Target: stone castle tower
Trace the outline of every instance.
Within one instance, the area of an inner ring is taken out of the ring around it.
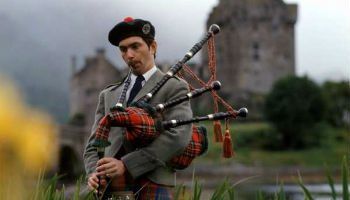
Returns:
[[[84,172],[82,161],[85,144],[91,133],[91,128],[94,121],[94,116],[98,100],[99,93],[108,85],[120,81],[123,76],[123,72],[117,68],[106,58],[104,49],[96,49],[96,55],[90,57],[86,57],[83,67],[77,70],[76,62],[76,58],[72,56],[72,74],[70,78],[70,121],[66,124],[60,126],[59,137],[59,152],[58,165],[56,167],[59,174],[67,174],[63,179],[72,180]]]
[[[275,81],[283,76],[295,73],[295,44],[294,27],[297,20],[297,5],[293,4],[286,4],[281,0],[220,0],[220,3],[213,9],[208,18],[207,23],[207,27],[214,23],[220,25],[221,31],[215,38],[217,62],[217,77],[223,83],[222,95],[232,101],[252,106],[251,103],[252,96],[263,95],[267,93]],[[204,67],[208,63],[206,54],[202,60]]]
[[[76,121],[72,123],[78,123],[78,125],[82,125],[89,129],[91,128],[94,121],[94,115],[98,101],[98,96],[100,91],[108,85],[116,82],[121,80],[122,76],[122,72],[115,67],[105,56],[104,49],[96,49],[96,56],[92,57],[86,57],[84,66],[80,70],[76,70],[75,58],[73,58],[72,63],[72,74],[70,82],[70,115],[72,120]]]

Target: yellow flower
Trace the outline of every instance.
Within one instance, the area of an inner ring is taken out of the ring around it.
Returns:
[[[21,138],[17,142],[18,151],[18,155],[20,159],[23,164],[24,169],[28,170],[32,173],[36,173],[41,170],[50,169],[53,165],[56,160],[57,149],[56,132],[56,128],[50,120],[48,116],[32,111],[28,117],[28,118],[23,124],[21,135]]]
[[[0,176],[0,180],[6,175],[8,170],[14,167],[14,166],[17,161],[16,147],[15,146],[16,142],[20,137],[20,130],[21,115],[21,111],[24,110],[23,104],[20,100],[20,96],[15,88],[8,80],[1,76],[0,77],[0,109],[1,107],[0,116]]]
[[[20,113],[24,110],[23,104],[20,99],[21,99],[17,91],[13,85],[9,84],[9,82],[5,80],[4,82],[4,78],[0,76],[0,105],[1,109],[0,116],[0,138],[3,139],[3,137],[13,137],[10,135],[16,134],[16,133],[20,127],[17,121],[21,119],[23,114],[24,113]]]
[[[32,109],[23,102],[18,90],[11,82],[0,74],[0,161],[0,200],[3,196],[6,200],[6,196],[17,189],[9,184],[7,184],[10,179],[15,186],[17,183],[17,188],[25,188],[26,182],[23,178],[36,176],[40,170],[48,169],[55,163],[57,156],[57,145],[56,132],[57,128],[49,116]]]

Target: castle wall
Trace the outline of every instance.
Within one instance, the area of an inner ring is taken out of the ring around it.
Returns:
[[[218,24],[221,28],[221,32],[215,37],[217,61],[217,77],[223,83],[223,88],[221,92],[224,96],[236,99],[245,99],[250,97],[243,97],[248,94],[265,94],[270,90],[273,83],[278,79],[289,74],[295,74],[295,67],[294,26],[296,22],[297,10],[297,5],[287,5],[281,0],[251,0],[237,1],[221,0],[218,6],[213,9],[208,19],[207,24],[208,27],[214,23]],[[207,61],[207,52],[204,52],[202,65],[206,65]]]
[[[91,58],[87,58],[85,65],[82,70],[73,75],[71,80],[70,111],[70,115],[73,116],[77,114],[83,114],[85,118],[85,126],[91,127],[93,123],[95,111],[98,101],[99,92],[103,90],[106,86],[110,84],[115,83],[121,80],[122,76],[121,72],[118,70],[105,58],[103,53],[98,53],[96,57]]]

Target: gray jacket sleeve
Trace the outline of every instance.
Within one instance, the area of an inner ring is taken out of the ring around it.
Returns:
[[[104,91],[102,91],[99,95],[99,100],[95,114],[95,118],[93,127],[92,128],[92,132],[89,138],[86,146],[85,149],[83,157],[84,157],[84,161],[85,169],[87,174],[90,174],[95,171],[96,167],[96,164],[98,160],[98,156],[97,153],[96,148],[91,146],[92,143],[95,137],[95,132],[98,124],[100,120],[105,114],[104,95]]]
[[[148,147],[141,148],[129,153],[121,158],[130,174],[135,178],[136,178],[161,166],[165,166],[165,163],[170,160],[173,156],[182,152],[189,143],[192,132],[192,124],[181,126],[162,132]],[[185,82],[177,79],[173,79],[168,81],[164,86],[162,95],[164,95],[161,100],[168,101],[179,97],[188,93],[188,87]],[[169,109],[163,113],[164,120],[179,119],[187,119],[192,117],[192,112],[189,101],[187,101]]]

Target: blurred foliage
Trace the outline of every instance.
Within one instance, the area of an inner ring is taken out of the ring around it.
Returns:
[[[323,84],[322,88],[324,95],[326,98],[327,105],[328,111],[327,110],[326,120],[332,125],[338,127],[345,127],[349,128],[350,126],[350,82],[348,81],[334,82],[328,81]]]
[[[246,132],[245,131],[237,133],[236,144],[237,148],[241,147],[246,148],[266,150],[273,151],[278,151],[284,148],[281,134],[279,134],[278,130],[272,126],[266,126],[252,131]],[[308,129],[308,133],[303,136],[303,140],[308,144],[312,146],[322,145],[324,147],[328,146],[335,138],[335,136],[339,137],[343,137],[342,133],[336,134],[335,130],[331,126],[324,122],[320,122],[315,124],[312,128]],[[315,140],[314,135],[322,136],[316,139]]]
[[[277,81],[274,85],[271,91],[267,96],[265,104],[265,111],[266,117],[276,128],[281,138],[281,142],[283,149],[299,149],[309,147],[320,144],[320,138],[322,138],[322,129],[320,132],[312,131],[315,128],[316,124],[324,120],[326,112],[326,102],[321,90],[316,84],[307,77],[302,77],[288,76]]]
[[[34,179],[41,170],[50,169],[54,166],[57,156],[56,127],[49,116],[32,109],[22,102],[22,98],[17,90],[10,81],[0,75],[0,105],[1,109],[0,116],[0,189],[0,199],[24,199],[31,185],[29,180]]]
[[[309,131],[315,131],[322,129],[324,137],[321,141],[322,145],[308,149],[279,151],[281,145],[280,138],[278,138],[277,130],[270,124],[266,122],[232,122],[230,129],[232,135],[233,145],[237,155],[233,159],[226,159],[222,157],[222,143],[213,142],[214,138],[212,127],[212,122],[208,122],[202,123],[207,127],[209,140],[209,148],[207,153],[194,161],[197,163],[231,163],[233,160],[245,164],[250,165],[270,167],[271,166],[279,166],[292,165],[318,167],[323,165],[326,161],[332,167],[336,166],[343,154],[349,153],[350,136],[349,130],[342,128],[337,128],[322,122],[315,125],[314,129]]]

